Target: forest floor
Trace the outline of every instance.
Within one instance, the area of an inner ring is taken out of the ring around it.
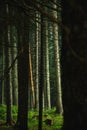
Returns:
[[[63,116],[59,115],[55,113],[55,108],[52,109],[48,110],[45,110],[43,113],[43,130],[61,130],[63,123]],[[38,111],[37,111],[31,110],[33,111],[29,111],[28,114],[28,124],[29,130],[38,130]],[[0,105],[0,124],[4,123],[6,119],[6,106],[4,105]],[[15,126],[10,126],[2,125],[1,127],[0,125],[0,130],[14,130],[14,129],[16,130],[16,128],[13,127]],[[17,107],[15,106],[12,107],[13,118],[16,122],[17,116]]]

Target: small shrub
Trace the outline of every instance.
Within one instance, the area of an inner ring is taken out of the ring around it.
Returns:
[[[4,105],[0,105],[0,120],[5,120],[6,118],[6,106]]]

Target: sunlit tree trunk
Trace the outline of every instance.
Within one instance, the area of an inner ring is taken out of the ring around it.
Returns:
[[[55,71],[56,75],[55,73],[56,77],[56,88],[57,92],[56,103],[56,109],[57,113],[62,114],[63,110],[62,103],[62,98],[61,83],[61,77],[60,62],[60,54],[59,49],[58,34],[58,24],[57,23],[53,23],[53,29],[54,43],[55,57],[55,66],[56,70]],[[57,11],[53,11],[53,15],[55,18],[59,18],[57,16]],[[52,6],[56,9],[57,9],[57,5],[55,4]],[[58,1],[54,0],[55,3]]]
[[[36,24],[36,104],[35,102],[36,106],[37,110],[39,107],[39,50],[40,36],[40,25],[37,21]],[[39,12],[36,12],[36,20],[39,21],[39,16],[40,16]]]
[[[45,51],[46,59],[46,81],[47,95],[47,108],[51,109],[49,108],[51,108],[51,104],[50,91],[50,78],[49,65],[49,52],[48,39],[48,22],[46,18],[45,24],[46,28],[45,32],[46,30],[45,34],[46,38],[46,53]]]
[[[44,107],[47,108],[51,108],[50,95],[50,79],[49,74],[50,76],[49,69],[49,58],[48,45],[48,22],[46,17],[44,20],[43,27],[44,25]],[[46,8],[45,9],[46,11]]]
[[[30,46],[29,49],[29,60],[30,72],[30,81],[31,91],[32,101],[31,99],[32,104],[32,108],[35,108],[35,89],[34,85],[33,74],[32,65],[32,61],[31,57]]]

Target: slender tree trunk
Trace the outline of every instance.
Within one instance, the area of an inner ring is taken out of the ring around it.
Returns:
[[[58,26],[55,22],[53,25],[54,42],[55,56],[55,65],[56,71],[55,69],[56,75],[56,79],[57,93],[57,100],[56,104],[57,102],[56,107],[56,111],[60,114],[64,113],[63,112],[62,101],[62,97],[61,82],[61,77],[60,62],[60,54],[59,49],[58,34]],[[57,16],[57,11],[53,11],[53,14],[55,18],[59,18]],[[53,6],[56,10],[57,9],[57,5],[54,4]],[[53,1],[56,2],[56,0]]]
[[[45,19],[43,17],[43,23],[44,29],[43,30],[44,40],[44,44],[43,48],[44,46],[43,51],[43,77],[44,81],[43,88],[44,86],[43,95],[43,109],[46,109],[47,107],[47,86],[46,82],[47,84],[46,80],[47,82],[46,75],[46,36],[45,32],[46,30],[45,23]]]
[[[32,93],[31,95],[32,91],[31,93],[31,87],[29,83],[29,87],[28,96],[28,109],[31,110],[32,110],[32,101],[31,103],[32,99],[31,100],[32,97]]]
[[[17,75],[18,77],[17,73],[18,75],[17,70],[17,61],[16,61],[12,69],[12,87],[13,91],[12,89],[13,95],[13,105],[17,105],[18,103],[18,79]],[[17,56],[17,42],[15,42],[16,37],[13,35],[13,29],[16,30],[14,29],[16,28],[11,28],[11,44],[14,46],[11,48],[11,52],[12,56],[11,55],[12,62]]]
[[[40,38],[39,40],[40,34],[40,26],[38,22],[36,22],[36,107],[38,110],[39,106],[39,48]],[[39,14],[40,13],[36,12],[36,20],[39,20]]]
[[[11,76],[11,71],[8,71],[8,69],[11,64],[11,55],[10,57],[11,52],[10,48],[6,48],[5,46],[5,69],[6,73],[5,71],[6,75],[6,98],[7,112],[6,121],[7,119],[7,124],[11,125],[12,123],[12,91]],[[6,23],[6,34],[4,35],[6,35],[5,39],[5,43],[6,45],[10,45],[10,25],[9,27],[8,23]],[[6,5],[6,14],[8,17],[9,10],[8,5]]]
[[[47,93],[47,108],[51,109],[49,108],[51,108],[51,104],[50,91],[50,78],[49,65],[49,52],[48,39],[48,21],[46,19],[45,24],[46,28],[45,32],[46,30],[45,36],[46,34],[46,53],[45,51],[46,59],[46,79]]]
[[[43,96],[44,82],[44,74],[43,69],[44,71],[43,66],[44,62],[43,64],[44,60],[44,35],[43,31],[44,33],[43,29],[44,31],[43,22],[43,16],[41,16],[41,44],[40,57],[40,61],[39,74],[40,74],[39,77],[40,75],[39,80],[39,125],[38,130],[42,130],[42,122],[43,108]]]
[[[39,65],[38,61],[39,63],[38,56],[38,50],[39,36],[39,24],[40,23],[36,22],[36,107],[38,110],[39,104],[39,94],[38,89],[39,91],[38,83],[39,85],[38,81],[39,83],[38,74],[39,76],[38,72],[39,74],[38,67],[38,63]],[[37,21],[39,16],[38,12],[37,11],[36,13]]]
[[[45,18],[43,23],[44,29],[44,107],[47,108],[51,108],[50,97],[50,85],[49,72],[49,59],[48,46],[48,23],[47,18]],[[46,8],[45,9],[46,11]]]
[[[35,108],[35,90],[34,85],[33,76],[32,63],[31,55],[30,48],[29,49],[29,60],[30,72],[30,80],[31,86],[30,84],[31,88],[32,92],[31,90],[32,93],[32,108]]]
[[[5,88],[4,89],[5,85],[5,79],[1,79],[3,80],[0,82],[2,82],[1,95],[1,103],[4,104],[5,102],[5,92],[4,94]],[[6,47],[2,46],[2,69],[3,73],[2,71],[2,76],[4,77],[5,63],[5,48]],[[2,43],[3,45],[4,43],[4,36],[3,34]]]

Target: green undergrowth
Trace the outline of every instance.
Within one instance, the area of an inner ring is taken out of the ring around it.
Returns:
[[[63,116],[56,114],[55,110],[57,109],[53,108],[49,110],[44,110],[43,115],[43,130],[60,130],[63,124]],[[29,111],[28,114],[28,124],[29,130],[38,130],[38,111],[32,110],[33,111]],[[6,120],[6,106],[4,105],[0,105],[0,124],[4,123]],[[17,106],[13,106],[12,109],[13,116],[13,120],[15,120],[16,122],[17,116]],[[0,130],[14,130],[14,128],[11,126],[0,126]],[[48,120],[52,121],[52,124],[50,124],[46,123],[46,120]],[[15,129],[16,130],[16,127]]]

